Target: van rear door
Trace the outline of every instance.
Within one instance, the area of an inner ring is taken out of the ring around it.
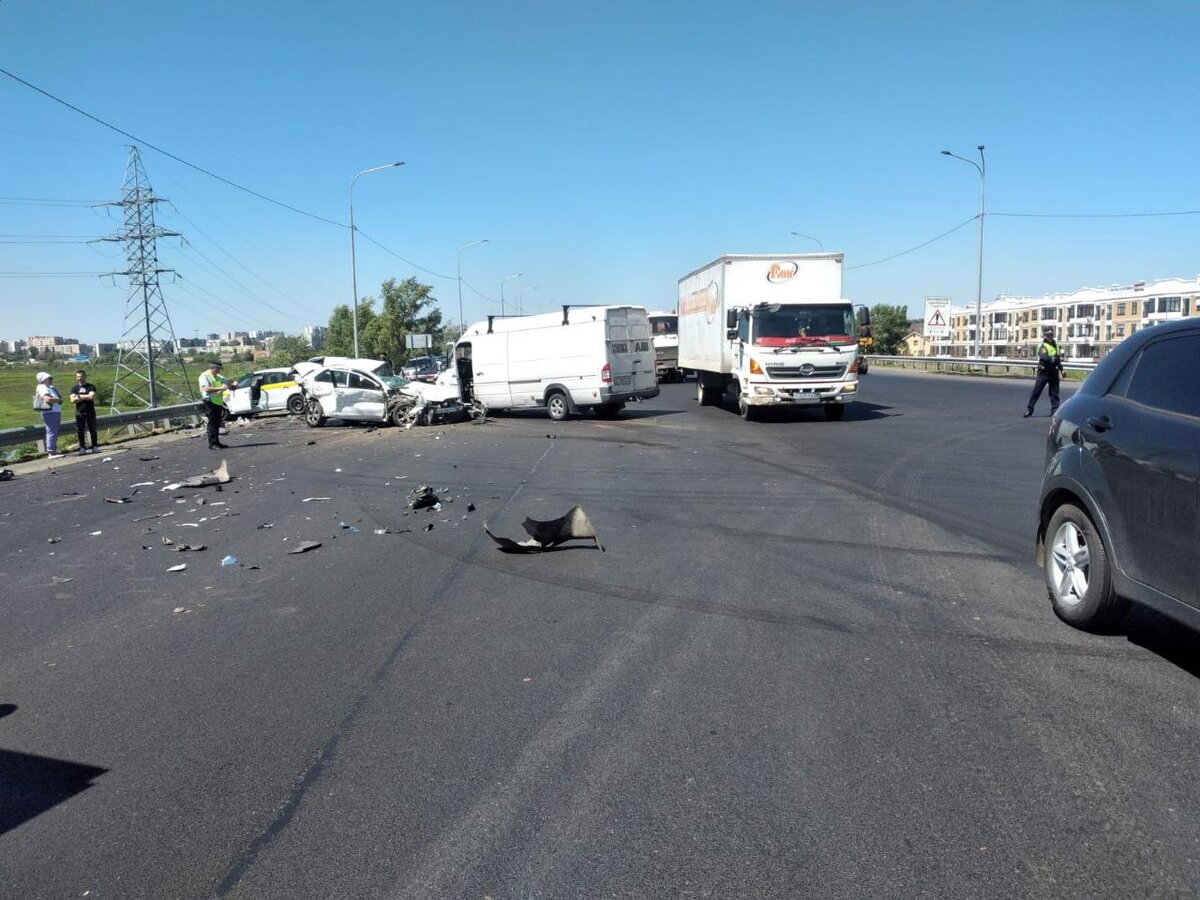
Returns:
[[[462,356],[470,362],[473,395],[487,406],[496,409],[507,409],[512,407],[513,399],[509,376],[508,355],[507,350],[508,336],[505,332],[482,335],[474,335],[469,342],[460,342],[458,346]]]
[[[649,390],[656,388],[655,360],[648,318],[644,308],[617,308],[608,310],[606,322],[606,339],[613,392],[620,393]]]

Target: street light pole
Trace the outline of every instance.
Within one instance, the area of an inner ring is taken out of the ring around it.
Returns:
[[[457,270],[458,294],[460,317],[460,333],[465,333],[465,322],[463,314],[462,288],[461,265],[462,252],[466,249],[479,244],[487,243],[489,239],[481,239],[466,244],[459,248],[458,253],[458,266]]]
[[[985,186],[986,162],[984,154],[985,145],[978,145],[977,149],[981,158],[978,164],[971,160],[943,149],[941,153],[967,163],[976,168],[980,179],[980,200],[978,240],[978,272],[977,291],[975,357],[981,358],[981,343],[983,327],[981,311],[983,260],[985,208]]]
[[[349,192],[349,220],[351,251],[353,303],[352,315],[353,319],[353,349],[355,358],[359,357],[358,312],[358,302],[356,278],[355,231],[353,209],[353,194],[355,182],[363,175],[380,170],[404,165],[403,160],[366,169],[356,174],[351,182]]]
[[[508,280],[514,278],[521,277],[524,273],[514,273],[502,279],[500,284],[501,304],[501,317],[505,315],[504,284]]]
[[[821,251],[824,252],[823,243],[818,238],[794,231],[792,231],[791,235],[807,239],[816,242]]]

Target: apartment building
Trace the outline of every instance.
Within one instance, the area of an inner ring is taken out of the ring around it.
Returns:
[[[1070,293],[1035,298],[1002,296],[983,305],[980,353],[983,357],[1035,358],[1045,328],[1052,328],[1059,345],[1071,360],[1098,360],[1126,337],[1141,329],[1161,322],[1200,315],[1200,275],[1193,279],[1168,279],[1100,289],[1083,289]],[[932,340],[935,355],[974,356],[976,335],[976,309],[971,306],[951,308],[951,336]]]

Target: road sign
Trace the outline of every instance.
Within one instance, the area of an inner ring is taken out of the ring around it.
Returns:
[[[928,338],[950,336],[950,297],[935,297],[927,296],[925,299],[924,336]]]
[[[432,348],[432,334],[410,334],[406,334],[406,343],[408,349],[428,349]]]

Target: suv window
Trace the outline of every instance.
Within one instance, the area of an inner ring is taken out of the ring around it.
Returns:
[[[1167,338],[1153,342],[1144,347],[1136,362],[1126,395],[1129,400],[1165,411],[1200,417],[1200,334]]]

